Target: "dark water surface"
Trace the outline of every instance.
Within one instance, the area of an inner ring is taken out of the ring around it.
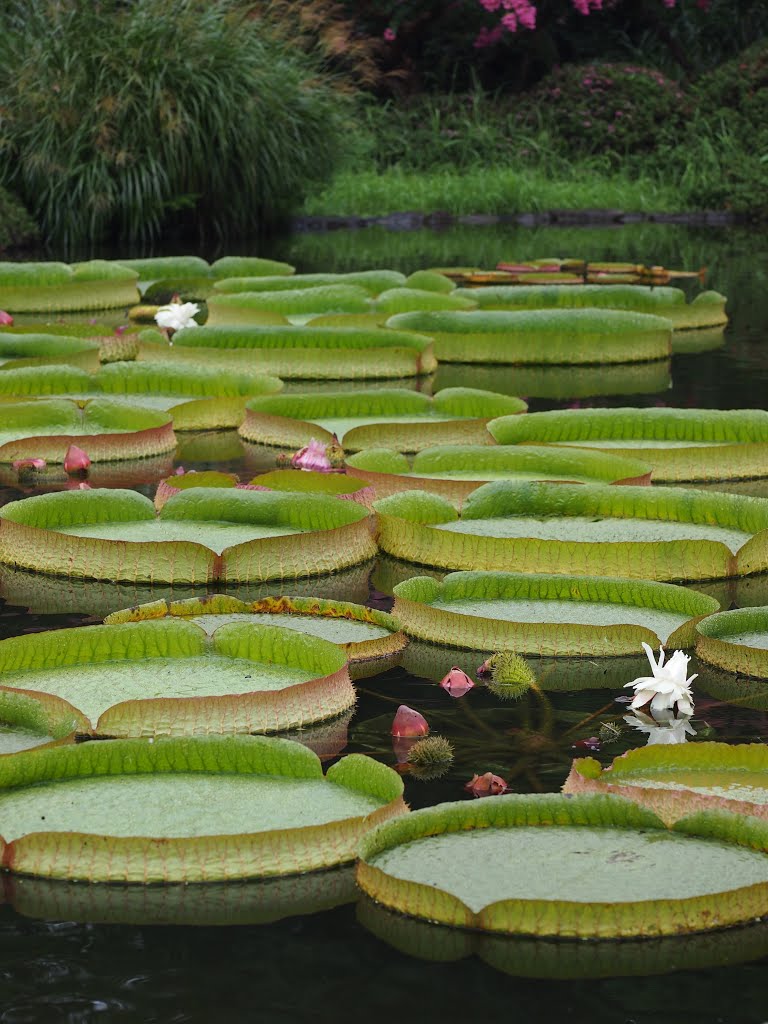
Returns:
[[[192,886],[136,893],[5,879],[0,918],[0,1024],[110,1020],[145,1022],[234,1021],[483,1020],[758,1024],[768,1020],[768,926],[670,943],[621,944],[608,964],[602,944],[490,943],[468,936],[463,947],[446,945],[444,929],[415,928],[356,904],[349,872],[329,874],[298,903],[289,887],[244,885],[214,888],[206,896]],[[291,260],[300,271],[364,269],[385,266],[408,271],[432,265],[494,265],[500,259],[565,256],[709,269],[707,285],[728,294],[731,321],[722,340],[701,338],[699,351],[676,354],[669,367],[627,377],[601,372],[525,379],[531,410],[586,404],[768,408],[768,239],[756,229],[688,229],[646,224],[598,229],[452,228],[439,232],[392,233],[378,228],[294,237],[265,248],[227,248]],[[479,663],[463,651],[412,651],[414,676],[402,668],[361,682],[359,707],[333,738],[339,752],[361,751],[395,764],[389,727],[400,702],[418,708],[455,745],[456,761],[447,775],[430,783],[406,775],[406,798],[414,808],[466,797],[462,785],[476,772],[494,771],[520,792],[558,791],[580,742],[596,733],[602,721],[619,721],[625,706],[615,703],[623,683],[644,672],[642,656],[634,664],[538,665],[539,676],[560,687],[603,680],[603,688],[576,689],[504,705],[483,687],[454,702],[434,683],[453,662],[472,673]],[[167,589],[61,584],[40,589],[26,573],[0,578],[0,637],[98,620],[110,610],[168,594]],[[694,721],[699,737],[735,742],[768,741],[768,687],[755,687],[747,706],[723,702],[729,680],[693,662],[690,670],[700,672]],[[244,475],[272,465],[272,454],[242,445],[234,435],[186,438],[176,460],[188,468],[229,468]],[[405,569],[382,558],[378,564],[305,584],[303,591],[388,606],[387,592]],[[443,367],[427,388],[459,383],[520,393],[512,371],[488,375],[462,367],[460,380]],[[768,582],[709,588],[725,603],[768,604]],[[604,763],[644,738],[628,731],[596,754]],[[524,975],[602,972],[624,975],[600,980],[538,980]],[[11,486],[0,490],[0,503],[24,493]],[[387,944],[359,923],[358,915],[394,944]],[[134,484],[152,495],[156,478]],[[467,863],[467,871],[482,871],[483,864]]]

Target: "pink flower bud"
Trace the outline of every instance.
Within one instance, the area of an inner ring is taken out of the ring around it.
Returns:
[[[120,325],[115,327],[114,332],[115,336],[121,337],[128,328],[128,325]]]
[[[66,453],[64,461],[64,469],[69,474],[73,474],[87,471],[91,464],[91,461],[87,453],[82,449],[75,445],[70,445]]]
[[[327,446],[313,437],[308,445],[299,450],[291,459],[291,464],[294,468],[302,470],[312,470],[320,472],[330,472],[332,468],[327,453]]]
[[[425,736],[429,734],[429,727],[427,721],[420,713],[405,705],[400,705],[394,718],[391,729],[392,735],[398,737],[414,737]]]
[[[500,795],[506,792],[508,788],[506,781],[499,776],[495,775],[490,772],[487,772],[481,776],[474,774],[472,779],[464,786],[465,790],[471,792],[475,798],[490,796]]]
[[[451,697],[456,698],[463,696],[474,687],[474,683],[466,673],[457,666],[453,666],[449,672],[444,677],[439,684]]]
[[[596,736],[592,736],[575,742],[572,746],[572,749],[583,750],[588,750],[594,752],[600,751],[601,747],[600,739]]]
[[[3,310],[0,310],[0,326],[12,326],[14,322],[14,319],[12,315]]]
[[[490,658],[488,658],[477,668],[476,675],[481,679],[490,678],[492,675],[492,671],[490,665]]]
[[[26,470],[41,470],[45,468],[47,464],[45,459],[39,458],[25,458],[13,462],[12,467],[15,471],[20,472]]]

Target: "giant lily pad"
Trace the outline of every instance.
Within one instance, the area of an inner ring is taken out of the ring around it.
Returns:
[[[71,491],[34,497],[5,505],[0,511],[0,561],[15,567],[85,579],[124,580],[138,582],[206,583],[221,579],[230,582],[276,579],[315,575],[363,562],[376,554],[367,511],[355,502],[342,502],[324,495],[303,495],[300,501],[291,493],[194,488],[171,498],[157,516],[151,501],[134,491]]]
[[[97,395],[107,395],[114,399],[127,400],[139,406],[172,411],[176,429],[233,428],[241,422],[247,396],[269,394],[282,390],[282,382],[278,378],[258,373],[215,371],[203,366],[142,362],[116,362],[101,366],[94,372],[71,366],[32,367],[0,370],[0,396],[67,395],[81,399]]]
[[[256,398],[247,403],[246,417],[238,433],[248,441],[298,448],[307,444],[313,437],[330,443],[335,435],[346,450],[356,451],[364,448],[386,446],[402,451],[418,451],[433,444],[492,443],[485,426],[498,407],[505,406],[509,414],[519,414],[528,408],[522,399],[457,387],[443,391],[432,397],[404,390],[392,389],[360,393],[352,391],[318,394],[292,394],[271,398]]]
[[[376,823],[404,811],[401,779],[391,770],[361,755],[350,755],[331,767],[324,778],[318,757],[297,743],[261,737],[199,738],[195,739],[119,740],[20,754],[0,769],[0,813],[4,840],[3,867],[14,872],[54,878],[128,882],[203,882],[286,875],[338,865],[353,860],[358,839]]]
[[[89,352],[98,353],[99,341],[45,332],[33,332],[19,333],[3,332],[0,336],[0,364],[10,360],[44,357],[48,359],[65,361],[73,356]]]
[[[611,458],[604,460],[574,458],[572,450],[552,446],[545,449],[520,446],[445,445],[424,449],[416,454],[411,464],[403,453],[381,448],[372,448],[347,457],[346,464],[350,472],[371,484],[379,498],[404,490],[419,489],[460,501],[483,484],[492,480],[543,480],[553,482],[625,484],[650,484],[650,467],[638,460]]]
[[[395,287],[382,292],[376,300],[376,309],[389,315],[408,312],[429,311],[466,311],[475,309],[478,304],[472,295],[455,293],[451,294],[440,293],[430,289],[422,289],[410,287]]]
[[[399,314],[386,321],[392,329],[421,332],[433,338],[435,353],[439,361],[471,363],[556,364],[625,363],[629,362],[668,359],[671,351],[672,323],[666,319],[641,313],[585,309],[563,310],[552,309],[514,312],[496,311],[455,312],[416,312]]]
[[[56,745],[74,742],[78,718],[71,708],[64,707],[61,702],[42,694],[38,695],[26,694],[0,689],[0,761],[20,751],[47,745]]]
[[[103,309],[133,305],[139,298],[137,285],[138,273],[127,267],[101,260],[95,260],[70,266],[63,263],[18,263],[0,262],[0,308],[13,312],[47,312],[75,310]]]
[[[357,920],[381,940],[408,956],[431,962],[454,962],[470,956],[478,957],[491,967],[515,977],[550,979],[622,978],[661,975],[684,970],[703,970],[760,959],[768,954],[768,923],[764,922],[710,932],[659,937],[585,942],[581,939],[545,938],[491,934],[447,927],[395,913],[364,896],[357,904]]]
[[[768,412],[760,410],[715,410],[660,408],[616,408],[567,410],[530,414],[522,426],[509,416],[490,422],[488,429],[499,444],[565,444],[591,448],[644,459],[653,465],[653,482],[707,480],[768,476]]]
[[[718,610],[717,601],[688,589],[663,583],[591,576],[524,574],[496,572],[460,572],[447,575],[441,584],[430,577],[415,577],[396,586],[393,616],[407,634],[429,641],[447,643],[451,646],[513,651],[517,653],[556,656],[616,656],[633,654],[645,642],[654,647],[663,642],[676,647],[694,646],[694,620]]]
[[[567,285],[499,285],[476,289],[459,289],[456,294],[464,295],[475,300],[482,310],[510,310],[569,309],[584,308],[622,310],[655,315],[669,319],[677,330],[725,325],[729,320],[725,312],[726,297],[714,291],[702,292],[689,304],[683,291],[679,288],[618,284],[607,287],[596,284],[587,284],[577,288]]]
[[[768,823],[713,814],[684,819],[669,830],[652,812],[616,797],[570,797],[552,794],[533,797],[513,795],[478,801],[445,804],[415,812],[400,822],[386,823],[361,841],[357,878],[363,891],[386,907],[417,918],[496,933],[589,938],[620,938],[678,934],[747,923],[768,912]]]
[[[211,295],[208,301],[208,325],[257,323],[262,313],[278,313],[288,316],[303,316],[331,312],[363,313],[368,311],[371,300],[368,290],[356,284],[333,284],[313,288],[272,291],[248,291],[229,294]]]
[[[4,899],[18,915],[48,921],[146,925],[223,926],[275,923],[287,917],[310,915],[354,902],[357,893],[353,866],[345,866],[283,877],[189,885],[185,883],[142,885],[112,882],[108,884],[45,878],[6,876],[4,884]]]
[[[768,678],[768,606],[743,608],[714,615],[697,627],[696,652],[701,659],[718,667],[748,677]]]
[[[188,619],[211,633],[222,624],[232,622],[250,623],[263,622],[319,637],[339,645],[349,662],[350,674],[353,679],[381,672],[396,664],[407,641],[393,617],[383,612],[348,602],[284,596],[247,602],[228,595],[213,595],[209,597],[174,601],[159,601],[113,613],[104,620],[108,624],[153,620],[170,616]]]
[[[435,374],[435,388],[469,386],[479,388],[496,388],[503,392],[531,397],[566,400],[605,396],[656,394],[668,391],[672,385],[670,360],[656,360],[649,362],[570,366],[536,365],[514,366],[494,364],[477,364],[441,363]]]
[[[718,810],[741,816],[768,818],[768,751],[764,744],[728,744],[712,742],[697,742],[683,745],[652,745],[631,750],[618,757],[605,769],[593,758],[576,759],[563,788],[563,793],[587,793],[620,795],[650,809],[668,824],[699,811]]]
[[[768,500],[678,488],[618,487],[497,481],[481,486],[465,500],[460,515],[448,500],[419,490],[397,494],[374,503],[379,525],[378,541],[380,548],[399,559],[443,568],[551,572],[578,572],[672,581],[717,579],[763,571],[768,567]]]
[[[333,472],[319,472],[290,469],[278,469],[257,475],[247,483],[239,483],[236,475],[215,471],[191,472],[169,476],[159,482],[154,502],[156,510],[160,510],[170,498],[184,490],[198,487],[229,488],[266,491],[270,490],[291,492],[295,495],[307,493],[335,496],[342,500],[352,500],[370,509],[375,496],[374,490],[355,477]]]
[[[174,335],[172,348],[162,342],[154,330],[142,332],[142,357],[219,365],[250,372],[261,371],[293,379],[395,378],[431,373],[436,367],[431,340],[419,334],[370,328],[290,325],[269,327],[256,325],[227,327],[207,326],[183,330]]]
[[[241,584],[213,584],[201,590],[200,584],[170,584],[166,582],[124,582],[52,575],[13,567],[0,562],[0,595],[7,604],[29,609],[33,614],[60,615],[64,607],[69,614],[81,614],[100,619],[115,611],[159,600],[179,601],[217,592],[221,588],[247,602],[282,596],[287,584],[281,579]],[[369,598],[369,578],[374,563],[372,559],[353,566],[326,574],[291,579],[290,586],[293,597],[309,597],[338,601],[351,600],[361,604]]]
[[[298,291],[321,288],[334,285],[353,285],[363,288],[370,295],[374,296],[394,288],[398,288],[405,283],[405,276],[397,271],[382,269],[341,273],[319,273],[283,275],[233,276],[217,280],[215,286],[216,293],[233,294],[248,292],[272,292],[292,290]]]
[[[343,651],[328,641],[271,625],[225,622],[209,637],[201,626],[175,617],[160,620],[75,628],[9,638],[0,642],[0,677],[3,687],[57,701],[77,718],[76,732],[104,736],[141,736],[273,732],[302,726],[341,714],[356,702]]]
[[[10,462],[26,458],[43,458],[50,462],[63,463],[68,446],[74,444],[86,449],[92,461],[111,461],[141,458],[173,450],[176,444],[171,417],[164,412],[138,407],[133,408],[119,402],[101,399],[78,401],[66,399],[3,403],[0,430],[0,462]]]

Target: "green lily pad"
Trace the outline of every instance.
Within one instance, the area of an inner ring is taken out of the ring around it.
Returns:
[[[435,444],[491,443],[485,425],[494,414],[494,409],[505,406],[509,414],[519,414],[528,408],[522,399],[457,387],[443,391],[432,397],[401,389],[380,390],[367,392],[343,391],[320,394],[293,394],[272,398],[257,398],[248,402],[246,417],[239,430],[240,436],[249,441],[296,448],[306,445],[313,437],[329,443],[335,435],[346,450],[355,451],[365,448],[387,446],[402,451],[417,451]]]
[[[418,270],[409,275],[406,279],[405,283],[406,287],[447,294],[455,290],[456,286],[453,282],[443,275],[439,273],[428,270]]]
[[[99,342],[94,340],[50,333],[20,333],[2,332],[0,336],[0,364],[10,360],[44,357],[50,360],[60,359],[65,360],[75,355],[89,352],[98,353]]]
[[[218,579],[232,582],[277,579],[321,574],[365,561],[375,554],[367,510],[353,502],[343,502],[321,494],[306,494],[297,502],[295,494],[238,490],[193,488],[171,498],[156,516],[152,501],[133,491],[69,491],[12,502],[0,509],[0,560],[10,566],[85,579],[124,580],[136,582],[208,583]]]
[[[679,288],[618,284],[607,287],[597,284],[585,284],[578,287],[552,284],[548,285],[500,285],[474,289],[459,289],[458,294],[473,298],[483,310],[503,310],[574,309],[583,308],[621,310],[654,315],[669,319],[677,330],[724,325],[729,321],[725,311],[726,297],[714,291],[701,292],[691,303],[687,302],[685,292]]]
[[[670,360],[656,360],[649,362],[588,366],[514,366],[491,364],[440,363],[435,376],[435,388],[462,386],[482,388],[496,388],[504,392],[539,398],[570,400],[603,396],[658,394],[668,391],[672,385]]]
[[[701,659],[720,668],[745,676],[768,679],[768,606],[744,608],[723,612],[709,618],[697,626],[696,652]]]
[[[320,273],[281,275],[233,276],[217,280],[215,286],[215,292],[227,294],[286,291],[290,290],[299,291],[339,285],[353,285],[363,288],[370,296],[376,296],[388,289],[397,288],[405,283],[405,275],[391,270],[368,270],[343,273]]]
[[[272,291],[251,291],[228,294],[211,295],[208,302],[208,325],[236,325],[257,322],[259,314],[266,312],[287,315],[302,315],[335,312],[363,313],[368,311],[371,299],[368,290],[357,284],[332,284],[313,288]]]
[[[583,409],[536,413],[528,416],[523,427],[509,416],[490,422],[488,429],[499,444],[565,444],[598,449],[632,457],[640,457],[653,464],[653,482],[709,480],[768,476],[768,412],[760,410],[715,410],[659,408],[615,408],[611,409]]]
[[[406,955],[428,961],[454,962],[470,956],[478,957],[491,967],[515,977],[567,980],[661,975],[683,970],[701,970],[761,959],[768,954],[768,925],[764,922],[712,932],[661,937],[584,942],[580,939],[551,939],[489,934],[447,927],[408,917],[390,911],[364,896],[357,904],[357,920],[380,939]]]
[[[563,789],[564,793],[582,794],[586,793],[619,795],[650,809],[668,824],[700,811],[717,810],[740,816],[768,818],[768,752],[764,744],[729,744],[713,742],[698,742],[684,745],[652,745],[631,750],[617,758],[605,769],[593,758],[575,759]]]
[[[474,312],[415,312],[398,314],[387,321],[385,325],[394,329],[421,332],[433,338],[435,354],[440,362],[530,364],[561,364],[620,363],[668,359],[671,351],[672,322],[661,317],[613,310],[576,309],[570,310],[545,309],[515,312],[478,310]]]
[[[260,257],[226,256],[218,259],[211,265],[211,274],[217,281],[228,277],[243,276],[256,277],[270,275],[288,276],[295,274],[295,267],[285,262]]]
[[[28,749],[74,742],[75,730],[78,723],[76,714],[45,695],[24,694],[0,688],[0,759]]]
[[[290,741],[253,737],[134,740],[84,744],[16,755],[11,764],[0,766],[0,813],[4,838],[3,867],[16,873],[58,878],[116,882],[206,882],[285,875],[339,865],[352,860],[358,839],[379,821],[404,812],[401,779],[390,769],[358,754],[344,758],[323,776],[319,760],[307,749]]]
[[[10,605],[27,608],[34,614],[61,614],[62,607],[72,614],[81,614],[100,619],[115,611],[159,600],[179,601],[216,593],[220,586],[243,601],[249,602],[282,595],[287,587],[284,579],[243,583],[211,584],[201,588],[200,584],[170,584],[166,582],[125,582],[61,576],[16,568],[0,562],[0,596]],[[372,559],[353,566],[326,574],[290,579],[291,596],[321,598],[336,601],[352,600],[361,604],[369,598],[369,578],[374,563]]]
[[[303,916],[325,911],[354,902],[357,893],[353,866],[343,866],[304,874],[254,880],[196,884],[178,883],[149,885],[71,882],[59,879],[7,876],[4,892],[5,900],[19,915],[40,920],[108,924],[208,926],[248,925],[273,923],[288,917]]]
[[[77,718],[76,732],[104,736],[140,736],[275,732],[334,717],[356,702],[343,651],[326,640],[274,626],[234,621],[224,622],[210,635],[196,623],[173,617],[156,620],[83,627],[10,638],[0,642],[3,687],[56,699]]]
[[[252,373],[257,370],[292,379],[394,378],[431,373],[437,366],[430,339],[418,334],[365,327],[299,326],[287,324],[274,326],[208,326],[183,330],[175,333],[172,348],[151,330],[142,332],[142,358],[211,364]]]
[[[532,797],[514,795],[476,801],[445,804],[415,812],[401,821],[384,824],[361,841],[357,882],[367,895],[394,911],[445,924],[495,933],[588,938],[627,938],[688,933],[750,922],[768,910],[768,824],[754,819],[741,820],[729,815],[703,814],[681,821],[669,830],[652,812],[616,797],[551,795]],[[510,864],[524,865],[524,869],[509,871]]]
[[[159,601],[113,613],[104,620],[108,624],[143,621],[169,617],[183,618],[200,626],[210,635],[222,624],[233,622],[248,623],[263,622],[312,635],[340,646],[348,661],[351,678],[357,679],[384,671],[397,664],[407,641],[394,619],[386,613],[348,602],[283,596],[247,602],[225,594],[179,601]]]
[[[10,312],[52,312],[76,310],[105,309],[133,305],[138,301],[137,272],[125,266],[101,260],[69,265],[62,263],[20,263],[0,262],[0,308]]]
[[[0,396],[36,396],[40,395],[71,396],[80,399],[103,395],[163,411],[174,410],[177,419],[182,423],[180,404],[185,400],[234,399],[239,411],[233,420],[215,425],[235,427],[240,423],[245,398],[254,395],[275,393],[282,389],[282,383],[278,378],[256,372],[230,372],[218,370],[215,374],[206,366],[143,362],[111,362],[90,373],[81,368],[69,366],[50,366],[0,370]],[[183,429],[202,429],[210,424],[204,423],[189,426],[187,414]]]
[[[401,313],[419,311],[445,311],[449,310],[464,311],[475,309],[478,304],[471,295],[465,293],[461,295],[457,292],[450,294],[442,293],[429,289],[421,289],[413,287],[397,287],[388,289],[380,294],[376,301],[376,309],[391,315]]]
[[[566,571],[673,581],[718,579],[764,571],[768,566],[768,500],[677,488],[620,487],[496,481],[479,487],[465,500],[460,516],[448,500],[422,491],[402,492],[373,503],[379,523],[378,542],[381,549],[397,558],[442,568],[529,571],[559,573]]]
[[[25,458],[43,458],[50,462],[63,463],[68,447],[73,444],[85,449],[93,462],[137,459],[174,450],[176,445],[171,417],[165,413],[140,407],[131,407],[119,402],[101,399],[78,401],[67,399],[43,399],[34,401],[3,403],[0,431],[0,461],[8,463]]]
[[[664,583],[591,576],[521,574],[498,572],[460,572],[450,574],[440,583],[429,577],[416,577],[395,586],[393,616],[405,633],[426,640],[454,646],[553,656],[616,656],[633,654],[645,642],[654,647],[660,643],[683,648],[694,645],[694,619],[718,610],[717,601],[687,589]]]
[[[461,501],[484,483],[498,479],[519,481],[538,480],[575,483],[638,484],[650,483],[650,467],[638,460],[612,459],[582,459],[567,448],[511,446],[444,445],[428,448],[416,453],[411,464],[403,454],[390,449],[374,448],[350,456],[345,460],[349,471],[372,485],[379,499],[404,490],[417,489],[441,495],[451,500]]]

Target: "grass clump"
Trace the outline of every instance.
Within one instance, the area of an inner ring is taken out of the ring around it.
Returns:
[[[201,234],[244,234],[268,227],[287,215],[300,201],[310,182],[321,180],[330,173],[339,146],[340,99],[320,77],[312,59],[271,34],[262,21],[248,17],[236,0],[179,0],[171,5],[162,0],[100,0],[99,4],[73,0],[10,0],[0,8],[0,36],[4,41],[4,57],[0,69],[0,182],[16,191],[39,222],[46,237],[66,244],[94,240],[109,233],[122,239],[148,239],[182,218],[196,224]]]

